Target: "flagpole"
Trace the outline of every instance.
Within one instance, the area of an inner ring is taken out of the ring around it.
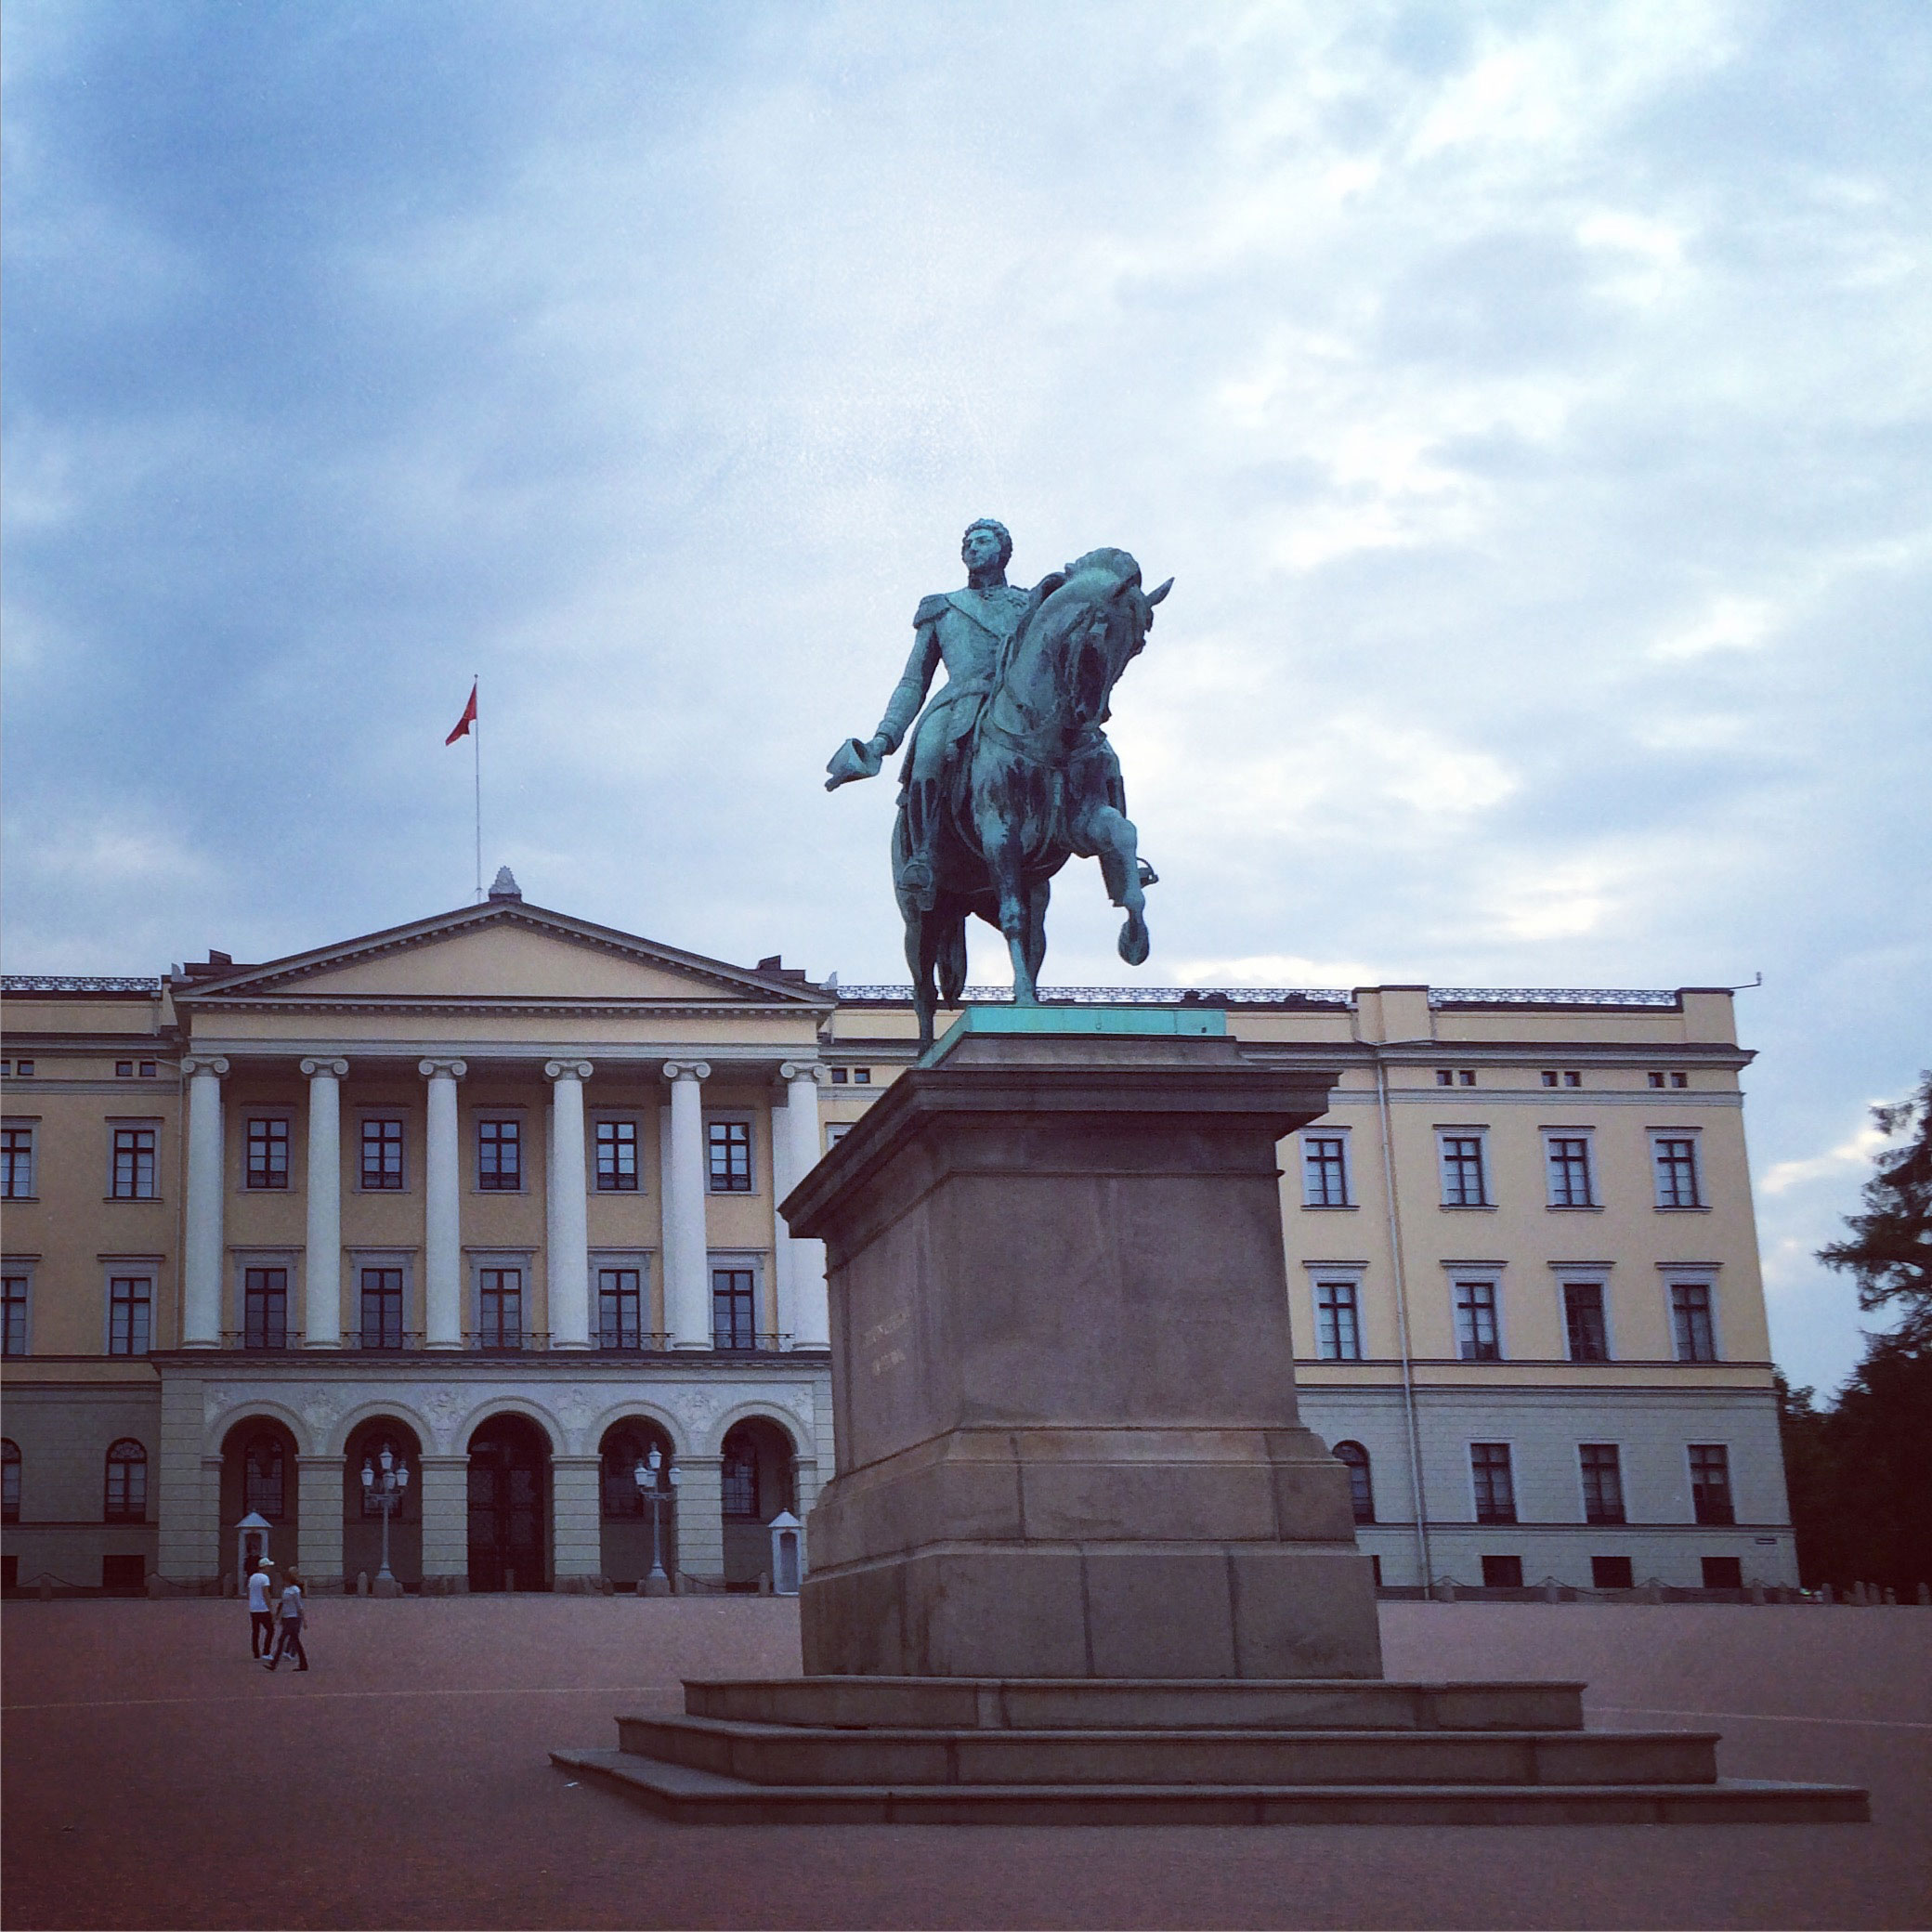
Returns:
[[[477,903],[482,903],[484,896],[482,868],[480,782],[480,710],[476,721],[472,725],[473,756],[475,792],[476,872],[476,895]],[[473,679],[473,698],[479,687],[479,672]]]

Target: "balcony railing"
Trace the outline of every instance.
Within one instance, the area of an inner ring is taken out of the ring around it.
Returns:
[[[745,1355],[780,1352],[788,1349],[792,1338],[789,1333],[741,1332],[736,1335],[728,1335],[722,1331],[715,1331],[712,1338],[712,1352],[738,1355]]]

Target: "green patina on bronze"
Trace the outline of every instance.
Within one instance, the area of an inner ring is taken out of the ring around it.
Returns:
[[[1113,686],[1144,641],[1171,581],[1146,594],[1135,558],[1114,547],[1086,553],[1025,593],[1006,584],[1012,541],[1002,525],[984,518],[968,527],[961,548],[969,581],[962,590],[923,597],[915,612],[915,647],[873,737],[844,741],[828,764],[827,790],[873,775],[910,735],[892,846],[894,894],[901,910],[923,1048],[932,1045],[935,1008],[957,1001],[966,975],[965,920],[976,915],[1003,933],[1013,962],[1015,1006],[1035,1006],[1051,879],[1071,855],[1098,857],[1111,900],[1128,913],[1117,945],[1122,959],[1138,967],[1149,955],[1143,893],[1156,876],[1139,855],[1117,760],[1103,730]],[[947,681],[927,700],[932,680],[943,665]]]

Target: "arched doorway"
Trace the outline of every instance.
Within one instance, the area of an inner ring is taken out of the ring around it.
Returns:
[[[376,1416],[359,1423],[346,1441],[343,1477],[343,1562],[347,1586],[353,1591],[358,1574],[366,1573],[372,1586],[380,1572],[383,1542],[382,1512],[372,1493],[365,1490],[361,1478],[364,1462],[380,1471],[380,1453],[385,1446],[409,1468],[410,1481],[390,1518],[389,1556],[391,1573],[407,1591],[419,1591],[422,1580],[422,1476],[419,1441],[412,1429],[393,1417]]]
[[[247,1567],[265,1551],[282,1569],[296,1563],[299,1542],[299,1493],[295,1441],[290,1429],[272,1417],[255,1416],[242,1419],[229,1429],[223,1440],[220,1508],[224,1568],[233,1560],[237,1528],[249,1514],[261,1517],[270,1527],[248,1532],[244,1539]]]
[[[755,1591],[771,1567],[770,1521],[782,1511],[795,1510],[794,1444],[784,1428],[767,1417],[751,1417],[738,1423],[724,1436],[721,1453],[721,1482],[725,1584],[729,1591]]]
[[[656,1448],[662,1458],[666,1473],[672,1459],[672,1445],[667,1432],[656,1423],[643,1418],[629,1418],[608,1429],[600,1444],[600,1568],[618,1588],[636,1587],[650,1573],[654,1556],[652,1513],[635,1481],[634,1469]],[[675,1493],[660,1473],[658,1509],[656,1554],[668,1578],[677,1577],[677,1528]]]
[[[529,1418],[508,1413],[492,1418],[479,1427],[470,1439],[468,1471],[468,1585],[473,1593],[548,1588],[548,1536],[549,1445],[541,1429]]]

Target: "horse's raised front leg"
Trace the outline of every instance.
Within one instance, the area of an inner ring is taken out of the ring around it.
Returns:
[[[1150,937],[1144,918],[1145,905],[1143,876],[1152,877],[1138,858],[1136,827],[1112,804],[1100,804],[1088,816],[1082,829],[1085,842],[1097,851],[1110,899],[1128,913],[1116,946],[1123,961],[1137,966],[1145,962],[1150,951]]]

